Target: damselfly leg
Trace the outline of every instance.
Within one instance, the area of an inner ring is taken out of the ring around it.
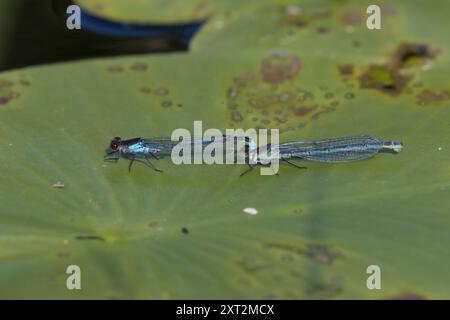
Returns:
[[[156,171],[160,172],[164,172],[163,171],[155,167],[151,161],[149,159],[147,155],[145,158],[145,159],[149,167],[150,167]],[[152,156],[156,158],[156,159],[160,159],[153,154],[149,154]]]
[[[241,177],[248,173],[252,171],[256,166],[253,166],[249,164],[249,168],[245,170],[245,171],[240,174],[240,178]]]
[[[163,171],[157,168],[151,163],[147,157],[145,159],[146,161],[141,160],[136,158],[128,157],[126,158],[130,160],[130,162],[128,167],[128,171],[131,172],[131,170],[132,166],[135,161],[143,164],[158,172],[163,172]]]
[[[241,177],[250,172],[258,166],[271,167],[271,164],[265,164],[267,165],[262,164],[254,165],[248,164],[249,166],[249,168],[239,175],[241,176]],[[299,169],[307,169],[307,167],[297,165],[294,163],[285,159],[281,159],[281,164],[286,164]],[[274,172],[275,175],[279,175],[279,174]],[[273,171],[273,168],[272,169]]]
[[[257,167],[257,165],[253,165],[249,164],[249,168],[242,173],[240,174],[240,178],[241,177],[250,172]],[[278,176],[279,174],[274,171],[271,165],[272,164],[258,164],[258,166],[270,167],[272,170],[274,174]]]
[[[104,156],[104,161],[107,162],[117,162],[120,158],[121,157],[113,156],[109,156],[114,153],[110,153]]]
[[[158,160],[161,158],[159,157],[153,153],[149,153],[150,156],[155,159]]]
[[[307,169],[307,167],[297,165],[285,159],[280,160],[283,161],[280,163],[284,163],[288,164],[293,167],[300,169]]]

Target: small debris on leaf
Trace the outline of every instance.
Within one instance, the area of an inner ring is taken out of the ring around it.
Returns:
[[[65,184],[63,182],[59,181],[58,181],[51,186],[54,188],[59,188],[61,189],[65,187]]]
[[[183,228],[182,226],[181,231],[183,234],[188,234],[189,232],[188,228],[184,227]]]
[[[244,212],[251,215],[256,215],[258,212],[259,211],[255,208],[244,208],[243,211]]]

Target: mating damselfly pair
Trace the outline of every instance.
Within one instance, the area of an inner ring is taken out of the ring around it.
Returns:
[[[351,162],[370,158],[380,152],[389,152],[398,153],[403,149],[403,143],[394,141],[382,141],[375,137],[367,135],[343,137],[304,142],[300,141],[285,142],[275,145],[269,144],[258,147],[255,141],[249,137],[243,136],[229,136],[225,135],[218,139],[195,139],[181,143],[188,144],[194,148],[202,150],[215,144],[225,144],[231,141],[243,142],[244,147],[236,149],[238,153],[244,155],[245,162],[250,168],[243,172],[241,176],[258,166],[269,166],[274,160],[302,169],[306,168],[295,164],[290,160],[302,160],[327,163],[336,163]],[[119,136],[112,140],[104,160],[117,162],[122,157],[130,160],[129,172],[134,162],[141,162],[157,171],[161,171],[149,160],[170,157],[175,147],[179,146],[180,142],[173,141],[169,138],[137,138],[122,140]]]

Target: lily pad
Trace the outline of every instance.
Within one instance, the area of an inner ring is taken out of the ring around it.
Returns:
[[[0,74],[0,96],[16,94],[0,106],[0,204],[0,281],[2,298],[122,298],[145,299],[248,298],[396,298],[405,297],[448,298],[448,267],[450,166],[450,102],[440,94],[450,88],[449,44],[444,31],[431,34],[423,26],[448,28],[447,7],[407,1],[396,6],[397,16],[386,22],[386,32],[342,25],[341,17],[359,8],[355,3],[331,7],[332,15],[319,23],[295,29],[282,23],[283,6],[266,7],[234,20],[216,31],[213,18],[196,40],[192,53],[125,57],[29,68]],[[282,166],[279,176],[260,176],[257,171],[240,178],[244,165],[173,165],[169,158],[154,162],[163,174],[137,164],[129,174],[125,159],[116,164],[103,163],[104,151],[112,137],[167,136],[176,128],[192,129],[193,120],[202,120],[204,128],[252,127],[281,128],[281,140],[308,140],[366,133],[406,144],[400,155],[381,154],[367,161],[335,165],[305,163],[307,171]],[[405,43],[424,45],[441,53],[423,63],[415,63],[400,72],[411,78],[399,94],[393,95],[374,88],[362,88],[360,77],[373,65],[388,65],[397,49]],[[66,289],[66,267],[73,264],[81,266],[82,290]],[[367,266],[379,264],[382,274],[382,290],[367,290]],[[423,91],[436,93],[441,98],[424,104],[420,100],[434,96]],[[288,37],[292,29],[294,41],[280,42],[281,35]],[[279,109],[285,114],[286,122],[275,120]]]
[[[198,21],[202,21],[217,13],[231,12],[233,11],[242,12],[245,7],[254,6],[264,1],[215,0],[211,1],[200,0],[190,1],[177,1],[149,0],[137,1],[131,4],[125,0],[76,0],[77,3],[89,12],[95,15],[106,19],[120,22],[135,23],[169,24],[174,23],[188,23]]]

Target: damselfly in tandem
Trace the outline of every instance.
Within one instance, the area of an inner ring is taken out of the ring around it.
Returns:
[[[191,139],[179,141],[173,141],[170,137],[154,138],[147,139],[140,137],[124,140],[119,137],[115,137],[111,142],[106,154],[103,160],[110,162],[116,162],[122,157],[130,160],[128,169],[130,172],[134,162],[140,162],[158,172],[163,172],[154,166],[150,159],[160,159],[172,156],[172,151],[175,146],[183,147],[189,145],[190,149],[203,151],[206,146],[211,146],[214,144],[222,144],[224,153],[236,151],[227,147],[230,142],[232,144],[241,142],[243,146],[243,150],[236,150],[243,155],[244,158],[246,154],[252,153],[256,148],[256,144],[251,138],[244,136],[223,135],[222,137],[213,139]],[[193,157],[198,156],[194,153]],[[201,148],[196,148],[197,145]]]
[[[370,158],[379,152],[384,152],[399,153],[403,147],[403,143],[394,141],[382,141],[375,137],[366,135],[327,139],[307,142],[285,142],[275,146],[268,145],[250,150],[248,158],[250,168],[241,174],[241,176],[252,170],[258,165],[269,166],[274,159],[286,164],[302,169],[307,169],[293,163],[289,160],[294,159],[298,159],[316,162],[331,163],[342,163],[356,161]]]

